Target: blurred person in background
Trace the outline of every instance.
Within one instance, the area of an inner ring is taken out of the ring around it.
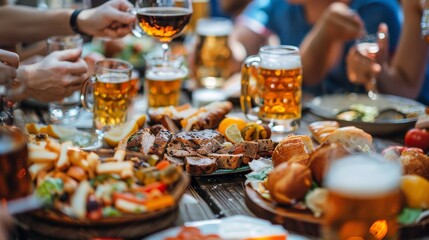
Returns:
[[[429,106],[429,73],[428,62],[429,44],[421,37],[421,29],[420,25],[423,13],[423,5],[421,0],[404,0],[402,3],[404,14],[404,24],[397,49],[391,60],[388,52],[382,52],[376,62],[369,59],[358,52],[355,47],[351,48],[347,57],[347,69],[349,78],[352,83],[364,85],[369,82],[372,77],[376,77],[377,88],[381,93],[397,95],[417,100]],[[388,44],[387,38],[379,40],[380,49],[386,49]],[[379,32],[387,35],[388,27],[384,24],[379,25]],[[425,4],[429,4],[428,0]]]
[[[397,1],[385,0],[342,0],[338,1],[332,0],[253,0],[239,18],[232,35],[232,40],[242,45],[245,50],[245,55],[256,54],[261,46],[267,44],[267,37],[272,33],[277,34],[281,44],[298,46],[301,52],[303,68],[303,90],[316,95],[344,92],[364,91],[365,90],[349,82],[347,78],[345,61],[348,50],[354,43],[356,39],[367,33],[375,33],[379,24],[384,21],[389,26],[390,44],[390,52],[395,49],[401,26],[402,18],[401,10]]]
[[[76,32],[88,35],[115,38],[124,36],[130,32],[130,26],[135,20],[135,16],[126,11],[133,6],[127,0],[112,0],[96,8],[88,9],[81,11],[77,16],[74,28],[71,24],[72,9],[56,9],[40,11],[34,8],[21,6],[8,6],[0,7],[0,46],[12,45],[18,42],[27,41],[36,41],[44,39],[54,35],[67,35],[76,34]],[[79,49],[69,49],[71,50],[58,51],[51,53],[40,61],[33,64],[18,67],[16,71],[16,79],[23,82],[25,86],[23,93],[12,97],[8,100],[17,101],[27,98],[32,98],[46,102],[60,100],[79,89],[81,84],[87,76],[88,65],[80,58],[82,51]]]
[[[242,13],[247,6],[252,0],[218,0],[220,8],[224,13],[234,19]]]

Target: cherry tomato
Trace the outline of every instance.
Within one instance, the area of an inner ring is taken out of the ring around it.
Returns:
[[[415,147],[420,148],[424,151],[426,152],[429,148],[429,132],[424,129],[420,129],[414,128],[408,131],[405,136],[405,144],[409,147]]]

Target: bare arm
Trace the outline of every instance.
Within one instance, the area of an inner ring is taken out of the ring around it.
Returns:
[[[72,9],[47,10],[43,11],[34,8],[21,6],[5,6],[0,8],[0,45],[12,45],[18,42],[28,42],[41,40],[54,35],[65,35],[74,34],[69,24],[70,18],[73,11]],[[130,26],[136,17],[126,11],[133,6],[127,0],[111,0],[98,7],[84,10],[78,15],[77,22],[77,26],[81,32],[94,36],[122,37],[130,32]]]
[[[232,51],[234,61],[233,66],[233,72],[239,71],[241,64],[245,57],[259,53],[258,52],[260,47],[266,44],[268,39],[267,37],[254,32],[247,27],[243,24],[237,23],[234,28],[230,37],[229,43]]]
[[[69,19],[73,10],[69,9],[64,9],[44,11],[29,7],[19,6],[5,6],[0,8],[0,45],[12,45],[18,42],[28,42],[41,40],[53,35],[63,35],[74,34],[69,24]]]
[[[343,46],[345,42],[358,37],[362,33],[363,25],[360,19],[345,4],[336,2],[330,5],[328,9],[323,14],[321,18],[307,35],[304,39],[300,47],[304,74],[304,84],[312,86],[320,83],[326,73],[338,62],[342,52]]]
[[[428,50],[428,44],[422,39],[420,31],[420,22],[422,14],[422,9],[420,5],[420,0],[409,0],[405,1],[402,1],[404,13],[404,25],[399,44],[395,55],[391,63],[390,69],[385,63],[378,79],[378,87],[381,92],[398,95],[415,99],[418,95],[424,81],[425,69],[427,64]]]

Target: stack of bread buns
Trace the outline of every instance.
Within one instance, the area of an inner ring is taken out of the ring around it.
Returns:
[[[372,149],[372,136],[357,127],[350,127],[334,128],[336,124],[328,123],[332,131],[327,135],[327,131],[315,130],[319,133],[323,132],[323,136],[318,135],[315,139],[318,139],[320,145],[315,148],[311,138],[305,135],[289,135],[278,144],[274,150],[272,158],[274,169],[268,176],[266,185],[274,201],[284,204],[293,204],[298,201],[302,200],[314,181],[320,186],[323,182],[325,172],[332,161],[353,153]]]

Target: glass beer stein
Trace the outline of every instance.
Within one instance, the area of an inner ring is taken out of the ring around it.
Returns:
[[[328,198],[325,208],[325,222],[322,233],[323,239],[330,240],[343,240],[354,239],[377,240],[385,239],[389,240],[398,238],[397,234],[398,228],[396,218],[401,208],[400,183],[402,168],[399,162],[389,161],[378,155],[366,154],[361,154],[350,156],[333,162],[328,171],[325,180],[325,186],[328,190]]]
[[[232,53],[228,43],[228,37],[233,28],[233,24],[229,19],[223,18],[209,18],[205,19],[198,20],[196,31],[197,35],[197,42],[195,52],[195,65],[194,74],[200,86],[207,88],[218,88],[222,87],[225,81],[231,74]]]
[[[107,59],[96,62],[95,75],[90,78],[83,83],[81,91],[81,100],[84,108],[93,113],[93,122],[96,134],[102,135],[112,127],[124,123],[126,120],[128,106],[131,100],[130,92],[132,87],[130,81],[133,66],[129,62],[117,59]]]
[[[13,200],[19,198],[29,195],[31,191],[31,179],[28,170],[28,159],[27,136],[16,127],[12,126],[0,126],[0,204],[5,201]]]
[[[293,46],[283,45],[281,46],[264,46],[260,48],[259,54],[247,57],[244,62],[242,68],[241,94],[240,98],[241,108],[243,112],[249,120],[267,123],[273,132],[283,133],[290,132],[298,128],[301,115],[302,77],[302,69],[301,60],[298,47]]]
[[[148,109],[169,106],[176,106],[180,104],[181,90],[182,83],[188,74],[188,70],[184,64],[184,57],[177,55],[171,55],[165,60],[162,56],[150,55],[145,57],[147,66],[145,72],[145,94],[147,95],[148,105]]]

